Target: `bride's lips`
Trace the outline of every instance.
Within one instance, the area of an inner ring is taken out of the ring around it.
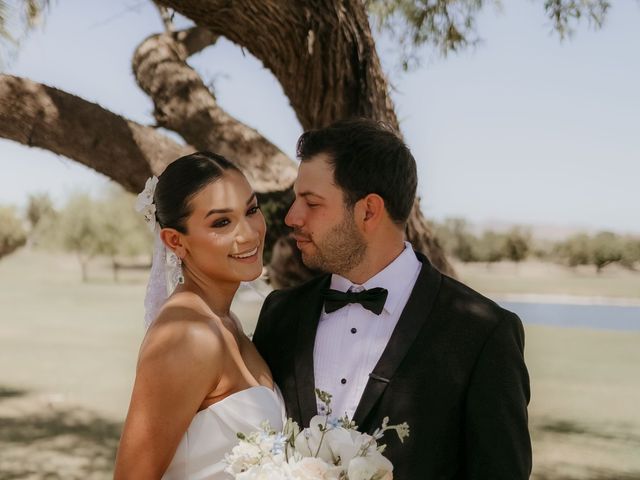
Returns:
[[[258,257],[259,250],[259,246],[257,246],[252,249],[237,254],[229,255],[234,260],[244,263],[252,263],[256,261]]]

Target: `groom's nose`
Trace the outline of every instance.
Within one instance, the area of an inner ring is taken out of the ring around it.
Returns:
[[[303,223],[300,209],[298,206],[298,202],[299,201],[295,200],[289,209],[286,215],[284,220],[286,225],[290,227],[300,227]]]

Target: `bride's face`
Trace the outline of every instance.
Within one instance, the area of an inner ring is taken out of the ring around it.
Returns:
[[[210,278],[233,282],[254,280],[261,274],[263,265],[262,257],[266,227],[264,218],[259,208],[255,194],[245,177],[237,171],[227,170],[222,177],[208,185],[194,196],[190,203],[191,213],[186,222],[187,232],[182,239],[184,250],[183,263],[195,274],[205,275]]]

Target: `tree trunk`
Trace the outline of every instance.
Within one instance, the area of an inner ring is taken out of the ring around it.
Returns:
[[[111,263],[112,269],[113,279],[115,283],[119,283],[119,265],[117,262],[115,257],[111,257]]]
[[[388,91],[388,86],[377,55],[364,4],[361,0],[317,0],[295,1],[266,0],[258,2],[250,0],[161,0],[156,3],[170,7],[193,20],[198,26],[207,28],[215,35],[223,36],[249,51],[273,73],[281,85],[304,129],[320,128],[338,120],[357,115],[382,120],[398,131],[398,123]]]
[[[196,27],[185,31],[165,33],[149,37],[137,48],[133,58],[133,70],[139,85],[152,99],[155,106],[154,115],[159,125],[178,133],[190,144],[199,150],[210,150],[222,155],[237,164],[245,174],[256,191],[262,193],[281,191],[291,187],[296,175],[296,164],[274,145],[256,131],[234,118],[219,107],[214,96],[198,74],[186,62],[188,57],[216,41],[217,37],[205,29]]]
[[[455,270],[448,260],[444,250],[431,229],[426,219],[421,212],[419,204],[419,197],[415,202],[407,225],[406,234],[407,238],[416,250],[420,251],[426,254],[430,260],[441,272],[455,277]]]
[[[90,261],[86,258],[82,258],[84,257],[79,252],[78,257],[81,267],[81,275],[82,283],[87,283],[88,281],[88,261]]]
[[[198,26],[207,28],[214,35],[223,36],[246,49],[262,62],[278,79],[304,130],[322,127],[341,119],[360,115],[382,121],[399,133],[399,126],[388,90],[388,85],[376,51],[364,4],[361,0],[313,0],[290,2],[271,0],[256,2],[249,0],[159,0],[160,4],[170,7],[193,20]],[[407,236],[415,248],[427,254],[437,268],[445,273],[454,274],[453,269],[422,215],[416,201],[407,230]]]

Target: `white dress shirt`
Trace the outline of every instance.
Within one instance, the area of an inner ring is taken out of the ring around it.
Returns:
[[[368,381],[369,375],[374,369],[386,346],[414,287],[421,268],[421,263],[416,257],[411,244],[405,241],[405,249],[394,261],[362,285],[355,285],[345,278],[335,274],[331,278],[330,288],[344,292],[381,287],[389,290],[383,311],[378,315],[365,309],[359,304],[349,304],[342,308],[331,313],[321,312],[314,347],[314,364],[315,386],[333,395],[331,404],[332,416],[341,416],[345,414],[352,418]],[[318,401],[318,411],[321,412],[321,405]]]

